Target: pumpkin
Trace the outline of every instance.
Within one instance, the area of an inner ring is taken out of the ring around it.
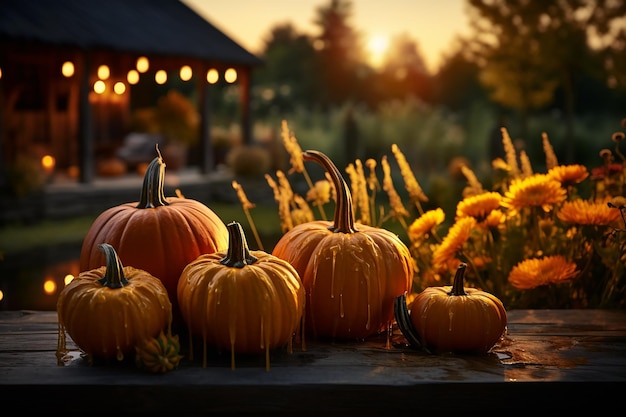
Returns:
[[[180,350],[179,335],[173,335],[169,332],[161,331],[158,336],[145,339],[141,344],[136,346],[136,353],[135,358],[137,367],[141,369],[145,369],[153,373],[165,373],[173,370],[177,368],[183,356],[179,354]]]
[[[225,249],[228,244],[228,232],[224,223],[215,212],[201,202],[185,197],[164,197],[164,181],[165,165],[160,154],[149,165],[145,175],[139,201],[119,205],[105,210],[94,220],[83,241],[80,256],[80,270],[85,271],[101,266],[104,262],[102,254],[97,248],[100,243],[107,243],[115,247],[118,254],[127,264],[149,272],[163,282],[168,292],[173,307],[175,323],[179,321],[176,292],[178,280],[183,269],[188,263],[203,254]]]
[[[183,318],[187,324],[192,347],[192,335],[203,338],[204,347],[203,367],[207,362],[206,353],[208,345],[220,350],[231,350],[231,369],[235,366],[235,353],[255,354],[266,352],[266,369],[269,369],[269,351],[286,345],[291,350],[294,333],[299,329],[304,307],[305,293],[297,271],[287,262],[262,250],[250,251],[241,224],[232,221],[227,227],[229,232],[229,245],[227,251],[201,255],[184,269],[178,284],[178,299]],[[193,347],[190,351],[193,360]]]
[[[145,271],[131,266],[123,266],[118,255],[112,246],[106,243],[99,245],[105,256],[105,265],[95,269],[82,272],[62,290],[57,301],[57,311],[61,340],[66,332],[81,350],[87,354],[90,360],[94,358],[114,358],[120,361],[127,355],[134,353],[136,347],[146,339],[156,336],[165,329],[170,330],[172,319],[172,306],[162,281]]]
[[[480,289],[464,287],[464,276],[467,264],[461,263],[456,272],[452,286],[429,287],[417,294],[410,306],[410,320],[406,321],[407,305],[400,303],[396,311],[397,321],[400,329],[412,345],[424,348],[428,351],[442,353],[448,352],[485,354],[506,334],[507,322],[507,313],[501,301],[495,296]]]
[[[272,254],[289,262],[298,271],[306,291],[305,326],[306,332],[315,338],[341,340],[362,339],[390,328],[393,323],[395,298],[412,288],[414,265],[409,249],[395,234],[385,229],[355,223],[351,194],[343,177],[329,158],[321,152],[309,150],[303,153],[304,159],[314,161],[323,166],[330,176],[336,191],[336,202],[333,221],[318,220],[300,224],[285,232],[274,247]]]

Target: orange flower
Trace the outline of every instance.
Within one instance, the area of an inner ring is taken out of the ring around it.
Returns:
[[[547,175],[553,178],[558,181],[565,186],[573,185],[578,184],[585,180],[589,176],[589,172],[584,165],[562,165],[554,167],[549,170]]]
[[[501,205],[514,211],[518,211],[526,207],[542,207],[545,212],[551,211],[552,205],[563,202],[567,196],[566,190],[562,187],[560,182],[555,180],[546,174],[536,174],[522,179],[514,179],[508,191],[504,195]]]
[[[577,200],[565,202],[557,214],[557,217],[563,221],[581,225],[588,225],[605,226],[610,225],[620,218],[620,211],[611,209],[606,201],[596,202],[581,199]]]
[[[508,276],[508,280],[516,289],[523,290],[532,289],[543,285],[556,284],[561,283],[574,277],[578,272],[576,265],[560,255],[537,258],[527,259],[514,266]]]
[[[502,197],[498,192],[486,192],[484,193],[467,197],[458,203],[456,213],[457,218],[466,217],[473,217],[479,221],[483,221],[492,212],[490,211],[499,209]]]
[[[469,238],[470,234],[477,224],[476,220],[472,217],[464,217],[457,220],[450,228],[446,236],[441,243],[435,250],[433,254],[433,261],[434,265],[447,263],[446,261],[454,258],[463,245]]]
[[[412,224],[409,226],[408,233],[410,240],[414,241],[428,234],[435,227],[442,223],[445,219],[445,215],[444,211],[440,208],[435,208],[437,209],[430,210],[426,212],[418,218],[414,220]]]

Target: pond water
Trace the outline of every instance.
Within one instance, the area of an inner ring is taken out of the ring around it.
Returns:
[[[79,272],[79,265],[80,245],[60,245],[58,246],[25,253],[0,261],[0,310],[37,310],[52,311],[56,310],[56,304],[60,291],[64,288],[67,275],[76,276]]]

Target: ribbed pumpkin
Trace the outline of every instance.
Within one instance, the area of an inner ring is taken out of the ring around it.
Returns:
[[[304,289],[297,272],[289,263],[264,251],[250,251],[241,224],[232,221],[227,227],[230,235],[228,251],[201,255],[185,268],[178,283],[178,298],[182,315],[188,326],[190,338],[190,352],[193,358],[192,335],[202,338],[204,345],[203,367],[207,364],[206,352],[208,346],[231,351],[231,368],[235,367],[235,353],[257,354],[265,352],[266,358],[266,367],[269,371],[269,350],[285,346],[291,349],[293,335],[300,327],[305,301]]]
[[[224,223],[215,212],[201,202],[191,199],[176,197],[165,197],[164,189],[165,165],[160,154],[150,162],[145,174],[139,202],[120,204],[103,212],[95,219],[83,241],[80,256],[80,269],[84,271],[96,268],[104,264],[103,254],[98,250],[98,243],[108,243],[115,247],[119,256],[127,264],[147,271],[162,280],[168,292],[173,306],[175,323],[179,315],[176,294],[178,280],[183,269],[189,262],[204,254],[226,249],[228,244],[228,232]]]
[[[172,306],[163,283],[146,271],[129,266],[123,266],[114,248],[108,244],[101,244],[100,248],[105,254],[105,265],[96,269],[82,272],[69,283],[61,292],[57,301],[57,311],[60,335],[59,340],[64,341],[65,330],[72,339],[90,358],[114,358],[121,361],[125,356],[134,352],[137,345],[141,345],[144,340],[155,337],[165,330],[169,333],[172,319]],[[60,350],[65,350],[64,343],[60,343]]]
[[[413,331],[417,333],[408,340],[417,338],[422,347],[433,352],[484,353],[488,352],[505,334],[507,325],[507,313],[502,303],[496,296],[476,288],[464,288],[464,276],[467,264],[462,263],[456,272],[452,286],[428,287],[416,296],[410,307],[410,319],[411,329],[404,329],[409,333]]]
[[[393,322],[395,298],[412,288],[414,265],[409,250],[397,235],[385,229],[355,223],[351,194],[343,177],[329,158],[321,152],[309,150],[303,153],[304,160],[312,160],[323,166],[332,179],[337,195],[333,221],[313,221],[297,225],[282,236],[274,247],[272,254],[291,263],[299,273],[306,291],[305,328],[314,338],[344,340],[366,338],[390,327]]]

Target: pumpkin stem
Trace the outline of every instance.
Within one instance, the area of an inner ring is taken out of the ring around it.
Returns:
[[[318,163],[328,172],[330,176],[336,191],[336,204],[334,214],[334,224],[328,228],[334,232],[351,233],[358,232],[354,226],[354,218],[353,203],[350,191],[347,184],[344,179],[339,170],[327,156],[321,152],[312,150],[308,150],[303,153],[303,159],[308,160],[312,160]]]
[[[240,223],[233,221],[227,225],[229,236],[229,244],[226,256],[221,259],[220,263],[227,266],[232,267],[242,268],[255,262],[259,259],[250,253],[245,235],[242,227]]]
[[[466,263],[461,263],[458,268],[455,274],[452,287],[448,295],[454,296],[458,296],[467,295],[464,289],[464,277],[467,265]]]
[[[152,208],[169,205],[169,204],[166,200],[164,193],[165,163],[164,163],[157,145],[157,149],[158,156],[153,159],[149,165],[144,176],[144,179],[139,202],[136,208],[144,209],[145,208]]]
[[[106,260],[106,268],[104,276],[98,280],[102,285],[111,288],[121,288],[129,284],[129,282],[124,275],[123,266],[119,257],[114,249],[110,244],[102,243],[97,246],[104,252]]]

